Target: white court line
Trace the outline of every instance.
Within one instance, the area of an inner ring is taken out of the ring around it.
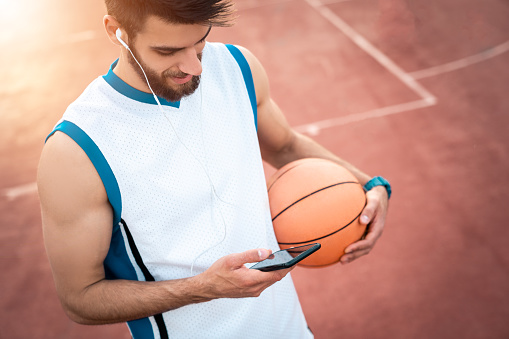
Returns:
[[[419,84],[416,80],[441,74],[463,68],[489,59],[509,51],[509,41],[489,49],[481,53],[448,63],[422,70],[408,73],[403,70],[345,22],[325,6],[335,0],[306,0],[306,2],[321,14],[325,18],[340,30],[356,44],[415,92],[423,99],[421,100],[395,105],[373,110],[367,112],[354,114],[337,118],[324,120],[308,124],[297,126],[295,130],[313,135],[318,135],[321,129],[344,125],[365,120],[414,110],[435,105],[438,99]]]
[[[388,57],[379,50],[366,39],[340,18],[318,0],[306,0],[306,2],[356,44],[361,49],[373,58],[397,78],[422,98],[420,100],[394,105],[372,110],[367,112],[354,114],[337,118],[323,120],[308,124],[301,125],[294,128],[298,131],[308,133],[312,135],[318,135],[321,129],[333,127],[380,117],[414,110],[436,105],[438,99],[420,84],[411,76],[397,65]]]
[[[297,131],[307,133],[311,135],[317,135],[322,129],[349,124],[366,120],[423,108],[435,105],[437,101],[435,97],[415,81],[409,81],[409,77],[413,80],[434,76],[469,66],[473,64],[478,63],[509,51],[509,41],[481,53],[442,65],[410,73],[405,72],[379,51],[333,13],[324,14],[328,11],[324,10],[323,4],[314,0],[305,0],[315,9],[322,8],[319,12],[323,15],[337,27],[355,42],[358,46],[364,50],[384,66],[402,81],[419,94],[424,99],[381,108],[362,113],[353,114],[346,116],[318,121],[313,123],[302,125],[294,127]],[[10,201],[24,195],[32,194],[37,192],[37,185],[35,182],[3,190],[3,194]],[[84,31],[70,36],[62,42],[68,43],[72,43],[91,40],[97,38],[97,32],[93,31]],[[327,3],[343,2],[349,0],[332,0]]]
[[[420,79],[434,76],[449,72],[470,66],[502,54],[509,51],[509,41],[502,44],[486,50],[480,53],[461,59],[441,65],[422,70],[417,71],[409,73],[408,75],[415,79]]]
[[[425,99],[414,101],[376,109],[362,113],[353,114],[341,117],[323,120],[308,124],[300,125],[293,128],[297,131],[315,136],[319,134],[321,130],[328,128],[335,127],[366,120],[414,110],[423,108],[435,105],[435,102]]]
[[[305,1],[350,39],[359,47],[383,66],[391,73],[422,98],[430,102],[436,102],[436,97],[429,92],[412,77],[398,66],[389,58],[379,50],[366,39],[335,14],[331,10],[324,6],[317,0],[307,0]]]
[[[5,189],[3,191],[3,195],[10,201],[14,200],[18,197],[38,192],[37,191],[37,185],[35,182],[31,183],[14,187]]]

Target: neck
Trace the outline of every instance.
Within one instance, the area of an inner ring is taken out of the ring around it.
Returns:
[[[126,83],[132,87],[143,92],[152,94],[144,78],[140,78],[139,74],[134,70],[132,65],[128,62],[127,57],[124,52],[129,53],[129,51],[125,50],[120,54],[119,60],[113,71],[116,75]],[[140,67],[137,64],[136,67]]]

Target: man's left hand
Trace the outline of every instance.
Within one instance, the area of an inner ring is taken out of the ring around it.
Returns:
[[[361,215],[360,220],[361,224],[367,225],[367,234],[360,240],[348,246],[345,250],[345,254],[340,261],[343,264],[347,264],[360,257],[367,254],[371,251],[378,239],[382,234],[385,225],[385,221],[388,207],[388,195],[384,186],[376,186],[366,193],[367,203]]]

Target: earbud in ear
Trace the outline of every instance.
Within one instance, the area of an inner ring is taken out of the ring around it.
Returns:
[[[116,37],[119,42],[126,48],[129,49],[128,45],[122,40],[121,35],[122,34],[120,28],[117,28],[116,33]]]

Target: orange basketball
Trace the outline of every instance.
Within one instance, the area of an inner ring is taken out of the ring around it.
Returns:
[[[367,228],[359,222],[360,215],[366,204],[366,196],[363,188],[353,174],[343,167],[331,161],[323,159],[307,158],[289,163],[277,171],[268,182],[268,193],[272,218],[275,234],[281,249],[318,242],[322,244],[321,249],[298,264],[307,267],[320,267],[330,265],[339,261],[346,247],[361,238]]]

